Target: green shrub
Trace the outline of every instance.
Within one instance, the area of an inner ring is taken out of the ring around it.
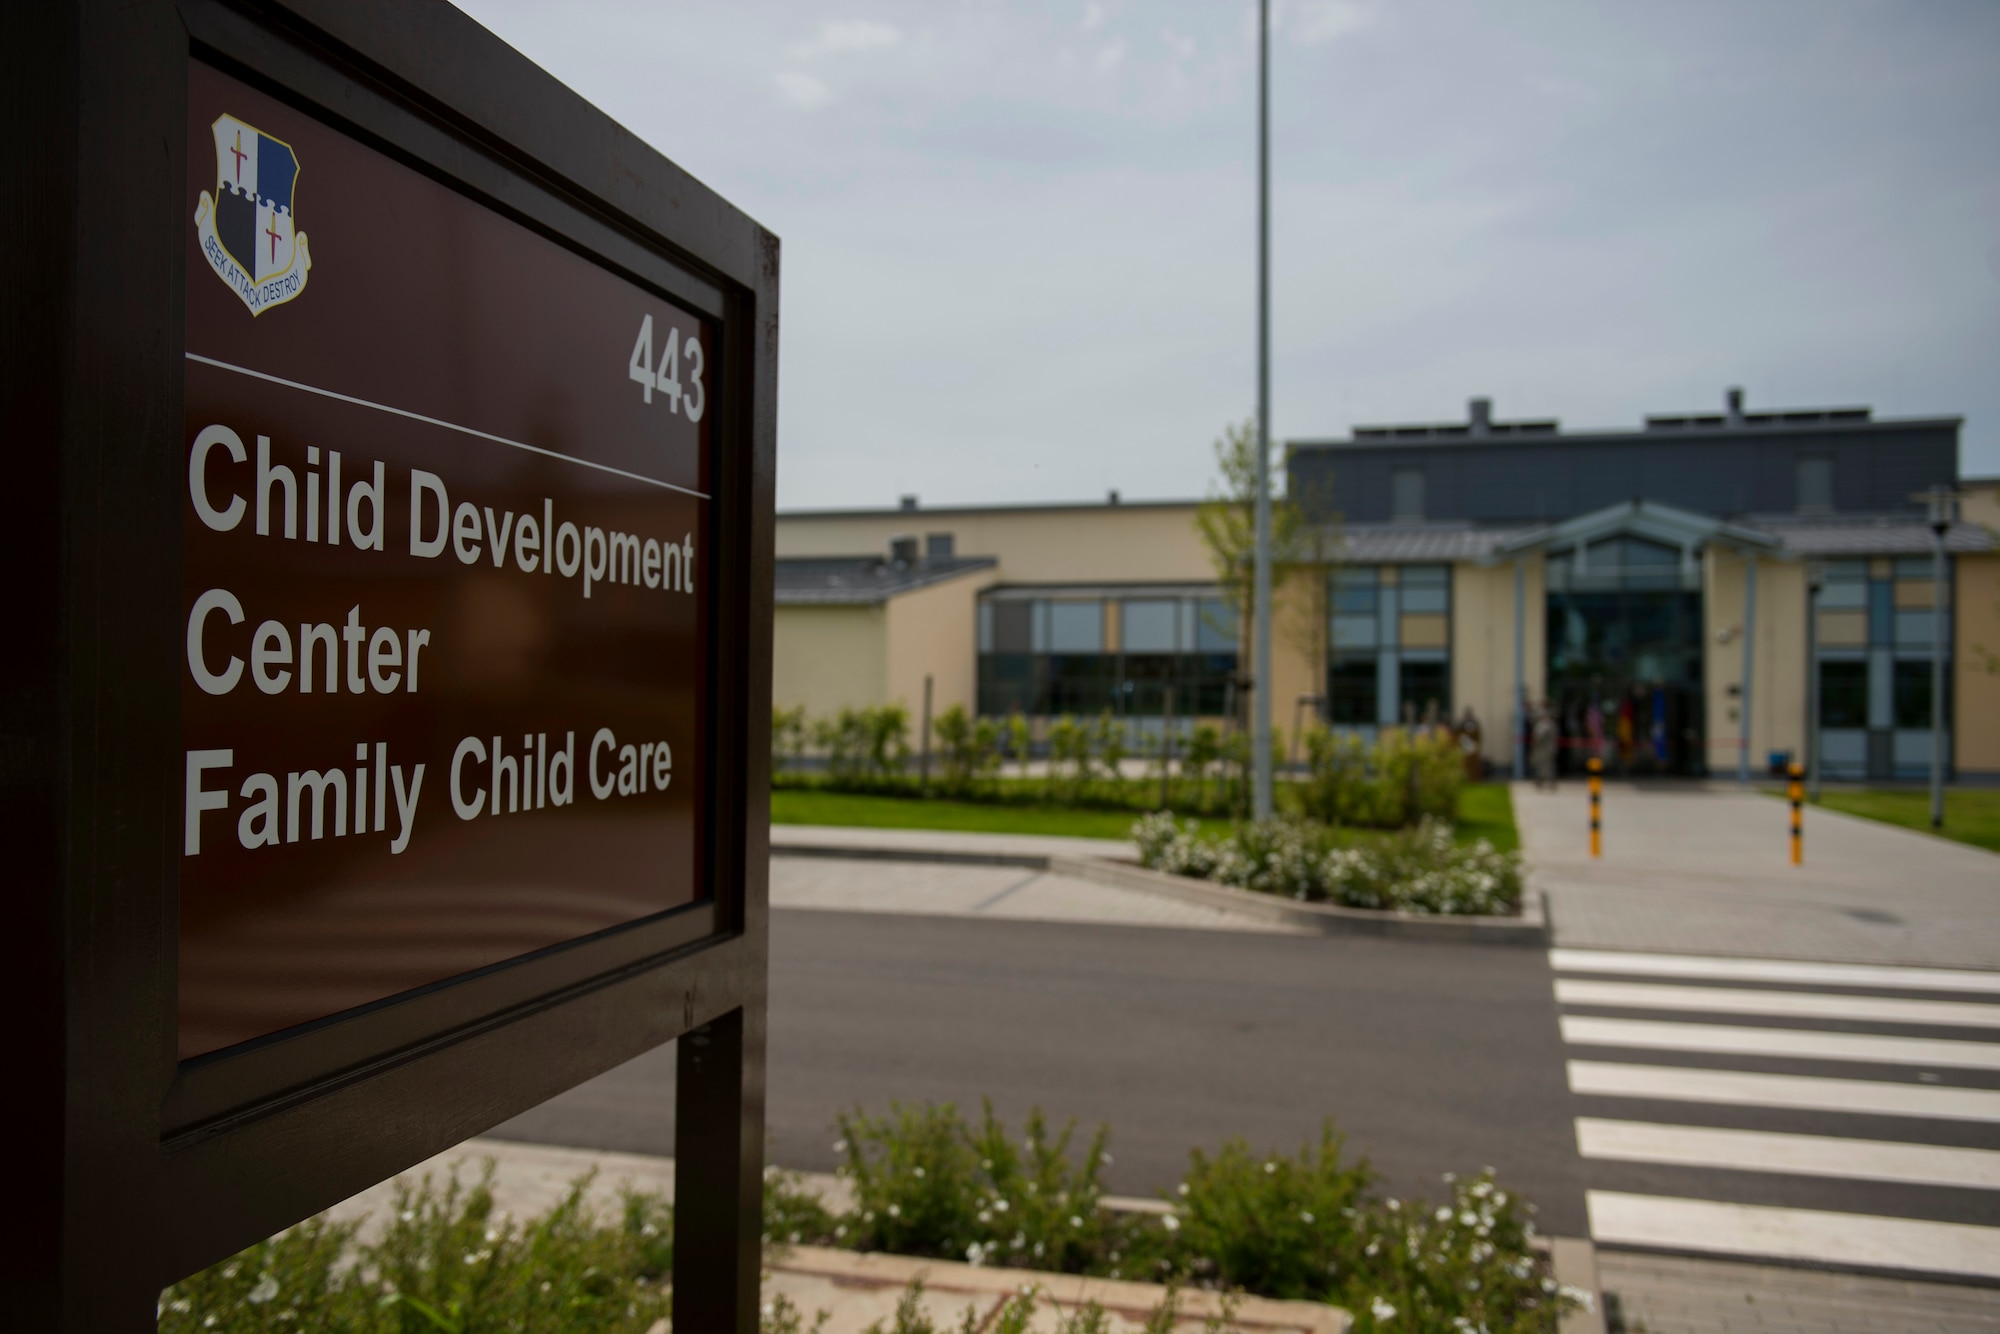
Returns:
[[[962,705],[956,704],[933,720],[933,731],[938,741],[942,787],[950,795],[962,797],[972,795],[998,777],[1000,765],[1000,731],[996,721],[987,717],[973,718]]]
[[[1085,1149],[1081,1165],[1071,1163],[1074,1123],[1052,1135],[1040,1110],[1031,1113],[1018,1148],[987,1102],[976,1130],[950,1104],[892,1105],[888,1117],[876,1118],[859,1111],[837,1118],[843,1174],[855,1188],[855,1209],[835,1227],[840,1245],[971,1262],[1066,1272],[1101,1272],[1115,1246],[1112,1218],[1100,1209],[1107,1129],[1100,1127]]]
[[[1359,1216],[1368,1234],[1359,1265],[1342,1287],[1339,1301],[1355,1316],[1355,1331],[1398,1331],[1410,1329],[1556,1331],[1561,1314],[1580,1305],[1587,1294],[1560,1286],[1533,1248],[1532,1208],[1498,1186],[1490,1167],[1468,1183],[1445,1175],[1450,1201],[1435,1208],[1422,1200],[1389,1200]]]
[[[1315,725],[1302,732],[1307,774],[1298,789],[1305,814],[1330,824],[1387,829],[1400,828],[1427,818],[1453,821],[1464,773],[1462,756],[1452,738],[1440,732],[1386,731],[1372,746],[1355,735]]]
[[[600,1223],[584,1203],[590,1177],[575,1182],[560,1205],[525,1225],[494,1214],[490,1162],[476,1184],[466,1187],[455,1171],[442,1187],[427,1175],[416,1185],[398,1183],[387,1224],[376,1241],[356,1246],[356,1225],[310,1220],[168,1288],[160,1295],[160,1330],[173,1334],[213,1331],[241,1334],[307,1330],[360,1334],[472,1334],[476,1331],[541,1331],[550,1334],[642,1333],[670,1312],[664,1282],[672,1272],[671,1208],[656,1197],[626,1192],[617,1223]]]
[[[1326,825],[1293,817],[1235,824],[1224,838],[1202,836],[1197,821],[1180,822],[1164,811],[1139,819],[1131,832],[1144,866],[1308,901],[1330,901],[1344,906],[1439,915],[1506,915],[1518,912],[1524,885],[1519,854],[1498,852],[1484,838],[1468,846],[1457,845],[1447,824],[1427,816],[1419,825],[1356,845]]]
[[[788,708],[774,707],[772,713],[772,742],[774,770],[782,770],[796,766],[812,743],[813,735],[804,704]]]
[[[898,704],[858,708],[845,707],[829,718],[823,718],[809,725],[813,743],[825,759],[829,775],[836,784],[867,789],[895,786],[907,767],[910,754],[908,711]]]
[[[1104,1212],[1098,1186],[1106,1132],[1094,1136],[1080,1165],[1071,1163],[1071,1133],[1051,1137],[1036,1112],[1019,1151],[988,1108],[977,1132],[946,1105],[895,1108],[880,1121],[858,1113],[842,1118],[849,1177],[857,1182],[857,1211],[844,1222],[876,1215],[862,1230],[847,1232],[840,1244],[950,1259],[960,1238],[974,1237],[959,1254],[978,1262],[1166,1282],[1168,1294],[1144,1326],[1163,1333],[1174,1328],[1180,1304],[1177,1284],[1284,1299],[1333,1301],[1355,1314],[1357,1330],[1491,1330],[1554,1334],[1559,1314],[1580,1296],[1559,1288],[1533,1246],[1532,1207],[1498,1186],[1490,1169],[1467,1183],[1446,1175],[1451,1197],[1444,1205],[1371,1197],[1372,1172],[1365,1161],[1343,1162],[1343,1140],[1331,1121],[1295,1155],[1256,1152],[1234,1139],[1211,1155],[1197,1149],[1165,1215]],[[933,1329],[908,1292],[892,1329],[909,1334]],[[970,1190],[971,1207],[946,1208],[928,1197],[943,1179]],[[893,1204],[905,1245],[883,1247],[876,1225]],[[1060,1322],[1069,1334],[1104,1334],[1086,1310]],[[1026,1328],[1036,1297],[1028,1292],[1002,1315]],[[1017,1228],[1020,1237],[995,1243],[995,1224]],[[932,1234],[916,1238],[910,1219],[931,1219]]]
[[[1176,1230],[1168,1255],[1174,1271],[1211,1287],[1243,1290],[1278,1299],[1330,1299],[1338,1295],[1357,1266],[1364,1241],[1358,1237],[1355,1220],[1372,1175],[1366,1163],[1342,1164],[1343,1140],[1328,1120],[1317,1149],[1306,1145],[1295,1159],[1277,1154],[1255,1155],[1242,1139],[1230,1140],[1212,1157],[1197,1149],[1179,1193]]]
[[[1076,802],[1086,794],[1091,776],[1091,736],[1089,728],[1069,715],[1063,715],[1050,724],[1048,734],[1047,790],[1050,800],[1061,802]]]

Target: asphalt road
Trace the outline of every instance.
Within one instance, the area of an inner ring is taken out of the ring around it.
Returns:
[[[1297,1149],[1331,1115],[1348,1135],[1349,1150],[1374,1162],[1385,1194],[1437,1197],[1440,1172],[1498,1168],[1502,1182],[1536,1202],[1544,1232],[1584,1235],[1583,1188],[1546,955],[1531,949],[1159,928],[790,910],[774,912],[768,1091],[768,1159],[790,1169],[832,1170],[833,1116],[844,1107],[884,1111],[892,1100],[950,1100],[975,1111],[983,1094],[1013,1126],[1030,1107],[1112,1129],[1111,1191],[1155,1195],[1180,1179],[1189,1149],[1241,1135],[1257,1148]],[[504,1138],[664,1155],[672,1153],[674,1054],[670,1046],[650,1053],[495,1129]]]

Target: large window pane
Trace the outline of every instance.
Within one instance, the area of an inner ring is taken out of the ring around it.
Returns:
[[[1403,715],[1421,721],[1428,717],[1439,720],[1450,718],[1449,665],[1442,661],[1412,661],[1405,659],[1399,665],[1399,690]]]
[[[1423,468],[1396,468],[1392,472],[1392,520],[1399,522],[1418,522],[1424,519],[1426,510],[1425,475]]]
[[[1932,669],[1930,661],[1899,661],[1894,664],[1894,725],[1899,729],[1929,729],[1932,721]],[[1945,726],[1950,727],[1949,694],[1947,690]]]
[[[1199,603],[1195,645],[1202,653],[1235,652],[1238,646],[1238,635],[1235,614],[1230,603],[1222,599],[1202,599]]]
[[[1378,669],[1376,655],[1336,657],[1329,669],[1328,704],[1331,721],[1336,724],[1371,725],[1377,723]]]
[[[1410,566],[1403,569],[1400,580],[1401,596],[1401,610],[1405,613],[1440,613],[1448,611],[1449,566]]]
[[[1174,600],[1126,600],[1121,603],[1121,650],[1126,653],[1172,653],[1177,647],[1177,616],[1180,605]]]
[[[1335,571],[1333,577],[1333,609],[1336,614],[1373,616],[1377,609],[1377,572],[1374,566],[1341,568]]]
[[[1356,615],[1337,615],[1333,618],[1332,629],[1333,644],[1336,648],[1368,649],[1376,646],[1378,637],[1378,620],[1373,614],[1364,616]]]
[[[1048,604],[1049,620],[1049,652],[1054,653],[1101,653],[1103,649],[1103,603],[1096,601],[1081,602],[1052,602]]]
[[[992,611],[992,652],[1029,654],[1034,648],[1031,621],[1034,604],[1028,601],[996,601],[988,604]]]
[[[1823,661],[1820,665],[1820,721],[1823,729],[1865,728],[1868,724],[1868,692],[1867,663],[1863,661]]]

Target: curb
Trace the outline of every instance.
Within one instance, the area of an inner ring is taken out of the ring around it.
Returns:
[[[1112,886],[1136,889],[1328,935],[1367,935],[1405,939],[1543,947],[1549,942],[1546,905],[1541,894],[1528,894],[1520,917],[1464,917],[1412,915],[1297,901],[1101,859],[1058,857],[1049,859],[1052,871]]]
[[[970,851],[965,850],[859,846],[846,844],[814,844],[790,841],[781,844],[774,841],[769,849],[772,856],[801,856],[863,860],[1019,867],[1029,869],[1048,870],[1053,859],[1047,854]]]
[[[1147,1283],[964,1264],[953,1261],[798,1245],[766,1257],[765,1268],[775,1280],[791,1280],[790,1286],[899,1295],[913,1281],[921,1279],[942,1328],[951,1328],[952,1307],[967,1303],[985,1314],[976,1327],[986,1328],[1003,1303],[1031,1287],[1042,1299],[1071,1312],[1092,1301],[1130,1327],[1142,1326],[1165,1298],[1166,1288]],[[1197,1288],[1181,1288],[1177,1331],[1215,1330],[1226,1316],[1229,1330],[1263,1334],[1345,1334],[1353,1322],[1345,1309],[1323,1303],[1242,1297],[1231,1300]],[[808,1289],[793,1299],[808,1310],[820,1292]]]
[[[1546,892],[1530,889],[1519,917],[1463,917],[1415,915],[1296,901],[1163,872],[1105,858],[1058,855],[792,843],[771,846],[771,856],[802,856],[903,862],[1010,866],[1047,871],[1113,887],[1141,891],[1323,935],[1360,935],[1425,941],[1544,947],[1552,940]]]

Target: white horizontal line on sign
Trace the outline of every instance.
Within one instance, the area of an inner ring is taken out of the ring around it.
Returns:
[[[1928,1067],[2000,1069],[2000,1045],[1959,1040],[1869,1035],[1711,1024],[1617,1019],[1564,1015],[1559,1021],[1564,1040],[1572,1044],[1771,1056],[1785,1058],[1872,1062]]]
[[[382,404],[203,356],[190,351],[184,354],[187,360],[352,405],[375,410],[542,456],[565,461],[605,473],[704,500],[710,499],[709,494],[561,452],[518,441],[390,405]]]
[[[1905,1083],[1649,1065],[1571,1060],[1567,1064],[1569,1086],[1575,1094],[1831,1112],[2000,1123],[2000,1091],[1941,1087]]]
[[[2000,1229],[1973,1225],[1619,1193],[1587,1190],[1586,1203],[1593,1240],[1600,1243],[1994,1278],[2000,1278]]]
[[[1993,1189],[2000,1186],[2000,1151],[1799,1134],[1683,1126],[1582,1117],[1575,1124],[1579,1154],[1590,1158],[1742,1171],[1756,1171],[1849,1179]]]
[[[1745,1014],[1924,1025],[2000,1028],[2000,1005],[1975,1002],[1873,997],[1825,993],[1761,990],[1559,978],[1554,983],[1558,1004]]]
[[[1875,965],[1821,963],[1763,959],[1556,948],[1549,951],[1551,967],[1558,972],[1582,972],[1895,989],[1988,992],[2000,994],[2000,972]]]

